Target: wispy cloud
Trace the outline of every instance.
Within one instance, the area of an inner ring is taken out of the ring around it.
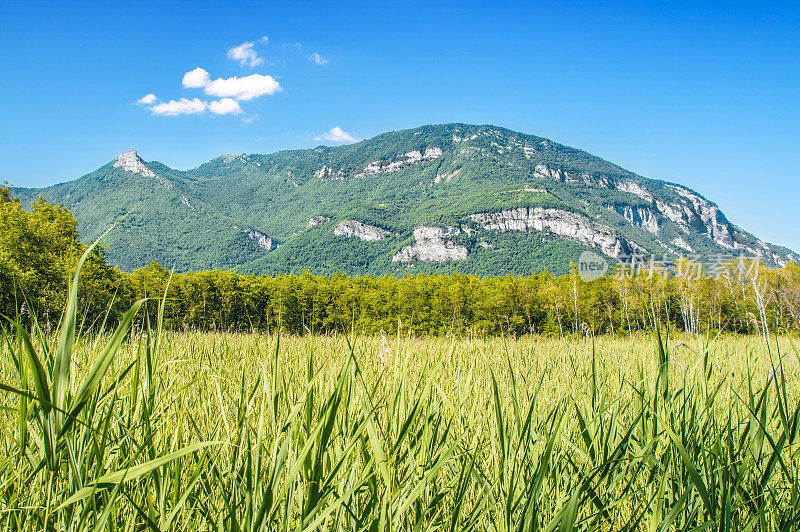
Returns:
[[[247,66],[253,68],[259,65],[263,64],[263,60],[254,49],[255,43],[252,41],[248,41],[228,49],[227,54],[228,58],[238,62],[242,66]]]
[[[329,60],[324,57],[318,53],[316,52],[315,52],[308,56],[309,61],[313,62],[318,65],[323,65],[328,64]]]
[[[345,131],[339,126],[335,126],[318,136],[313,137],[315,141],[324,141],[338,143],[350,143],[358,141],[358,138],[352,134]]]
[[[252,115],[241,118],[241,121],[242,125],[247,126],[252,124],[258,120],[260,115],[256,114]]]
[[[172,100],[154,105],[148,108],[155,115],[171,116],[188,115],[197,115],[209,112],[216,115],[237,115],[243,112],[238,102],[230,98],[223,98],[218,100],[206,101],[196,98],[191,99],[183,98],[176,100]]]
[[[181,98],[178,100],[172,100],[160,103],[149,108],[152,113],[156,115],[175,116],[186,114],[200,114],[206,111],[208,104],[204,101],[197,98],[190,100],[186,98]]]

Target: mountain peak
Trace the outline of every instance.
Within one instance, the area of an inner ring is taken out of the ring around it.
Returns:
[[[137,151],[133,150],[120,154],[115,160],[113,164],[114,168],[120,168],[123,170],[139,174],[146,177],[154,177],[155,175],[146,165],[142,159],[138,155]]]
[[[140,203],[136,221],[117,237],[109,237],[109,259],[127,270],[155,261],[176,266],[178,271],[233,267],[252,273],[284,273],[306,269],[315,273],[343,272],[354,275],[459,272],[480,275],[526,274],[547,269],[554,273],[568,273],[571,259],[590,249],[619,262],[634,255],[668,261],[677,256],[718,257],[761,257],[767,265],[782,265],[800,256],[788,249],[766,243],[730,222],[717,205],[685,186],[648,179],[586,152],[545,139],[489,125],[445,124],[385,133],[351,145],[272,153],[223,156],[189,171],[178,171],[156,162],[144,162],[135,150],[127,151],[86,179],[42,190],[46,200],[71,206],[85,238],[90,239],[121,209]],[[348,224],[381,235],[373,239],[340,228]],[[40,191],[25,190],[32,202]]]

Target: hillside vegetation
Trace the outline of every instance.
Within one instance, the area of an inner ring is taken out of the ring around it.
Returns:
[[[569,261],[590,248],[615,261],[634,252],[647,255],[757,257],[770,266],[782,266],[798,257],[791,250],[764,243],[729,221],[714,203],[683,186],[641,177],[591,154],[542,138],[488,125],[445,124],[383,134],[351,145],[261,154],[225,155],[188,171],[177,171],[157,162],[145,162],[130,151],[79,179],[42,189],[13,189],[27,208],[40,194],[51,203],[64,205],[74,213],[83,242],[91,242],[122,216],[130,213],[107,239],[109,263],[128,271],[156,262],[179,271],[234,268],[243,273],[264,274],[293,273],[368,275],[460,272],[479,276],[526,275],[547,271],[558,276],[569,272]],[[371,241],[360,234],[341,234],[339,224],[356,222],[384,235]],[[421,242],[426,251],[419,253],[418,230],[443,230],[446,235]]]
[[[718,271],[716,279],[691,262],[681,262],[683,277],[664,270],[619,271],[588,283],[581,280],[576,269],[559,277],[545,272],[526,276],[486,278],[466,274],[350,277],[343,274],[316,276],[306,272],[298,275],[256,276],[227,271],[208,271],[174,274],[155,263],[129,273],[108,265],[101,247],[95,247],[84,265],[78,295],[85,327],[97,327],[100,322],[119,323],[127,309],[141,298],[160,299],[165,292],[164,323],[168,329],[211,331],[286,331],[294,334],[354,331],[365,333],[395,333],[399,328],[425,335],[467,334],[472,336],[489,335],[623,333],[652,330],[658,324],[692,332],[712,330],[746,333],[763,333],[762,320],[778,332],[800,332],[800,267],[793,262],[778,270],[751,262],[730,262]],[[0,201],[0,312],[7,316],[37,316],[45,328],[54,326],[66,305],[67,282],[84,247],[79,242],[75,221],[67,210],[39,200],[29,213],[18,201]],[[149,305],[145,311],[151,322],[156,322],[155,307]]]

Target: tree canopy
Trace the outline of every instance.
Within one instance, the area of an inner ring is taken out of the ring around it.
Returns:
[[[694,333],[709,328],[746,333],[759,332],[761,324],[758,300],[762,301],[768,325],[782,331],[800,331],[800,268],[794,262],[781,269],[753,268],[748,277],[739,275],[734,264],[717,279],[707,276],[678,276],[664,272],[621,272],[584,283],[575,269],[560,277],[544,272],[526,276],[481,277],[465,273],[408,275],[403,277],[367,275],[352,277],[337,272],[322,276],[305,272],[267,276],[247,275],[231,271],[215,270],[174,274],[156,262],[128,273],[107,265],[103,248],[97,247],[84,266],[79,289],[86,327],[107,317],[113,321],[138,298],[161,299],[169,281],[165,314],[166,325],[176,330],[274,331],[279,328],[292,334],[357,330],[366,333],[409,331],[419,334],[550,334],[627,333],[665,323]],[[7,316],[34,314],[45,324],[56,321],[64,306],[67,283],[84,248],[80,241],[76,223],[70,211],[39,198],[28,211],[6,191],[0,192],[0,311]],[[153,304],[148,317],[155,319]]]

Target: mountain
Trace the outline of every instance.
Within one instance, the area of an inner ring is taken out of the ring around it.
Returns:
[[[542,138],[487,125],[445,124],[387,133],[351,145],[279,152],[267,155],[224,155],[189,171],[177,171],[157,162],[144,162],[134,150],[74,181],[39,189],[12,189],[13,193],[29,204],[40,194],[47,200],[68,207],[76,216],[83,239],[91,242],[124,214],[129,213],[107,239],[109,261],[129,270],[155,261],[179,271],[218,268],[269,274],[307,270],[320,274],[395,274],[457,271],[482,275],[525,274],[545,270],[563,274],[583,250],[593,250],[615,261],[633,254],[712,257],[757,256],[773,267],[799,258],[792,250],[765,243],[727,220],[716,204],[682,185],[644,178],[591,154]]]

